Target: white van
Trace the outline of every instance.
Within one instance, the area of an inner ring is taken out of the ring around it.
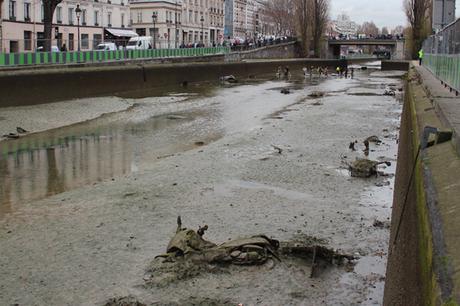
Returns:
[[[153,38],[150,36],[141,36],[137,37],[134,37],[130,38],[126,47],[127,50],[143,50],[152,49],[153,47]]]
[[[98,45],[97,44],[96,50],[101,51],[116,51],[117,49],[117,47],[115,43],[110,42],[108,43],[102,43]]]

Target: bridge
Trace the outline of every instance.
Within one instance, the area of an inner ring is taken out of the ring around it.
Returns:
[[[397,39],[349,39],[345,40],[329,39],[327,42],[327,58],[339,58],[341,53],[341,46],[370,46],[375,47],[382,46],[389,47],[392,59],[400,60],[404,59],[405,40]]]

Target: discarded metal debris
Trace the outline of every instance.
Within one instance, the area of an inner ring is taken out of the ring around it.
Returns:
[[[178,216],[176,233],[167,246],[167,253],[155,257],[150,266],[144,279],[147,285],[164,286],[179,280],[189,279],[197,276],[204,272],[209,273],[224,272],[229,266],[261,265],[270,260],[284,261],[293,256],[306,259],[313,264],[313,270],[319,260],[328,264],[341,264],[344,260],[351,261],[357,258],[353,255],[343,254],[326,246],[321,240],[311,237],[281,243],[264,235],[259,235],[246,238],[234,239],[218,245],[203,238],[204,233],[209,228],[205,225],[196,231],[189,229],[183,228],[181,218]]]
[[[220,77],[220,81],[223,82],[233,83],[237,83],[238,81],[235,76],[231,75],[227,75],[229,76],[224,76]]]
[[[320,91],[315,91],[310,94],[309,95],[310,98],[320,98],[325,96],[325,93]]]
[[[9,139],[18,139],[20,136],[18,134],[12,133],[8,133],[10,134],[6,134],[1,137],[3,137]]]
[[[364,142],[374,143],[379,144],[383,142],[376,136],[374,135],[372,136],[370,136],[366,138]]]
[[[281,89],[281,93],[284,94],[290,94],[290,92],[291,94],[290,89],[286,88],[282,88],[284,89]]]
[[[366,178],[370,177],[374,175],[376,176],[378,175],[377,166],[381,164],[386,164],[387,166],[391,166],[391,163],[387,161],[382,161],[382,162],[370,160],[368,159],[357,159],[357,160],[350,164],[348,164],[349,170],[351,174],[352,177],[362,177]]]
[[[107,301],[104,305],[105,306],[147,306],[147,305],[138,301],[135,297],[131,296],[125,296],[127,297],[122,297],[112,298]]]
[[[17,126],[16,131],[20,134],[28,133],[28,131],[20,127],[18,127]]]

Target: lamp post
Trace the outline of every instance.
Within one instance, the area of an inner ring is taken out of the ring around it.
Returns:
[[[202,39],[201,42],[202,46],[204,46],[204,18],[202,14],[200,21],[201,21],[202,32],[201,30],[202,33],[201,38]]]
[[[158,17],[156,12],[153,12],[152,16],[153,24],[153,44],[154,44],[153,48],[156,49],[156,34],[155,30],[157,18]]]
[[[177,50],[178,46],[178,40],[177,23],[178,14],[177,9],[177,0],[175,2],[175,47]]]
[[[77,21],[77,26],[78,44],[78,51],[81,51],[80,42],[80,18],[82,11],[79,4],[77,4],[77,6],[75,10]]]

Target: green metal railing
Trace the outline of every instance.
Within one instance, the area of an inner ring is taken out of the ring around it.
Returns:
[[[208,48],[194,48],[172,49],[138,50],[101,51],[51,52],[21,53],[0,53],[0,67],[8,67],[32,65],[67,64],[84,63],[97,63],[113,61],[140,59],[164,58],[173,57],[187,57],[211,55],[226,54],[230,52],[230,48],[224,47],[212,47]]]
[[[448,86],[457,91],[460,91],[460,54],[425,54],[423,60],[423,65],[428,69],[438,78],[448,85]]]

